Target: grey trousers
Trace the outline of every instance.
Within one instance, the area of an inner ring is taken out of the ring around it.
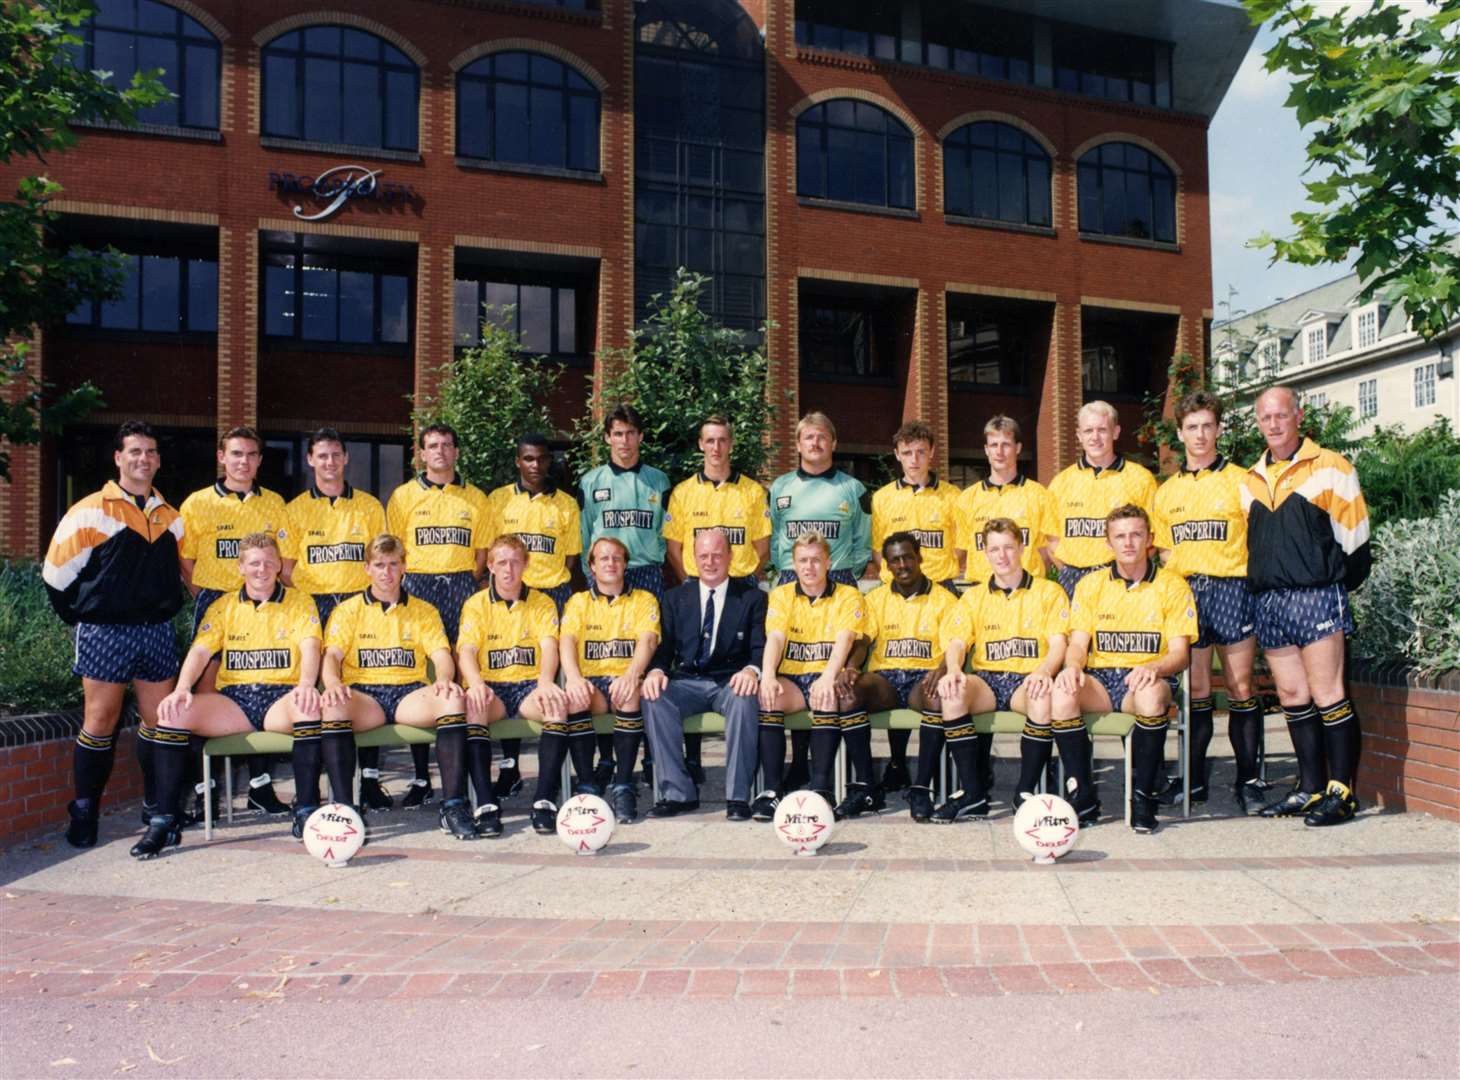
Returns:
[[[758,700],[756,695],[737,695],[725,681],[693,676],[674,676],[657,701],[643,700],[643,711],[661,798],[677,801],[698,800],[698,791],[686,768],[683,749],[683,717],[703,712],[717,712],[726,718],[726,799],[733,801],[750,801],[752,784],[757,764],[758,738]]]

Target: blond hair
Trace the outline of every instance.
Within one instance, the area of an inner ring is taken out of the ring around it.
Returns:
[[[820,411],[813,411],[807,413],[801,418],[796,427],[796,435],[798,439],[803,430],[809,427],[819,429],[827,433],[834,442],[837,438],[837,433],[835,425],[827,415]]]

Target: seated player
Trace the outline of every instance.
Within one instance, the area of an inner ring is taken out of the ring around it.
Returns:
[[[989,807],[986,762],[980,761],[972,727],[963,719],[973,713],[1012,710],[1027,717],[1021,743],[1021,771],[1014,808],[1037,787],[1057,739],[1068,769],[1074,761],[1087,762],[1090,742],[1082,721],[1051,732],[1052,681],[1061,668],[1067,644],[1069,601],[1057,583],[1027,570],[1022,527],[1010,518],[994,518],[986,522],[976,543],[992,569],[992,576],[969,587],[941,625],[947,672],[939,687],[942,699],[942,726],[930,740],[925,726],[923,740],[934,745],[930,753],[919,753],[919,783],[908,803],[914,820],[948,823],[966,816],[985,817]],[[933,813],[929,789],[938,747],[946,737],[964,786]],[[988,747],[993,736],[981,735],[976,740]],[[1088,802],[1082,806],[1087,818],[1095,808]],[[964,673],[965,657],[971,660],[972,673]]]
[[[548,592],[524,585],[529,558],[527,545],[515,534],[498,535],[488,547],[488,587],[472,596],[463,608],[458,653],[466,689],[472,781],[480,801],[489,798],[490,724],[515,715],[544,725],[539,744],[539,777],[530,821],[540,835],[556,831],[558,775],[565,753],[571,752],[580,783],[592,775],[594,735],[590,714],[567,715],[567,697],[555,681],[559,654],[557,608]],[[497,836],[501,831],[499,807],[489,801],[477,807],[477,835]],[[465,828],[472,828],[470,817],[464,817]]]
[[[449,805],[459,812],[463,801],[466,725],[460,688],[452,681],[455,672],[446,631],[436,607],[402,587],[406,568],[406,545],[391,533],[374,537],[365,548],[365,568],[370,584],[365,590],[336,606],[325,632],[323,734],[327,746],[335,739],[352,778],[356,759],[353,732],[368,731],[389,723],[436,730],[437,755],[446,799],[441,811],[443,830],[456,831],[445,822]],[[302,831],[305,807],[296,808],[296,830]],[[434,672],[428,684],[428,660]]]
[[[630,824],[638,817],[637,794],[632,775],[644,731],[639,688],[660,640],[660,606],[650,589],[630,586],[627,581],[628,549],[614,537],[601,537],[589,547],[589,569],[594,585],[587,591],[574,594],[567,602],[560,627],[560,653],[570,722],[585,713],[590,716],[612,711],[614,717],[613,746],[614,772],[607,792],[617,822]]]
[[[1141,834],[1157,831],[1157,780],[1164,758],[1169,711],[1178,674],[1189,662],[1189,641],[1197,636],[1197,620],[1191,591],[1180,575],[1159,567],[1150,557],[1151,527],[1146,511],[1132,503],[1112,509],[1107,518],[1107,541],[1115,556],[1110,568],[1087,574],[1077,585],[1071,606],[1070,639],[1063,668],[1056,678],[1051,721],[1057,732],[1087,711],[1102,712],[1114,709],[1135,715],[1136,726],[1131,733],[1133,767],[1132,828]],[[1074,804],[1078,810],[1086,806],[1093,784],[1088,771],[1072,775],[1068,760],[1065,769],[1077,783]]]
[[[923,713],[926,731],[930,717],[940,735],[938,686],[945,670],[940,654],[940,628],[948,612],[957,604],[956,594],[924,575],[920,539],[910,531],[898,531],[886,536],[881,545],[881,559],[892,580],[867,594],[868,633],[872,640],[867,672],[854,676],[860,703],[870,713],[906,707]],[[892,786],[885,777],[882,785],[870,791],[854,783],[837,812],[845,817],[885,807],[885,789]],[[847,739],[854,766],[862,752],[870,758],[870,730],[863,751],[860,734]]]
[[[812,788],[832,802],[832,774],[839,742],[844,733],[854,747],[861,732],[871,733],[865,708],[858,707],[850,687],[840,677],[867,628],[867,606],[857,586],[830,581],[830,546],[820,534],[812,530],[799,536],[793,544],[792,558],[797,580],[771,590],[766,619],[766,642],[761,669],[759,761],[766,787],[751,805],[753,820],[770,821],[778,804],[785,750],[784,714],[810,708],[813,722],[810,772]],[[872,784],[870,744],[854,779],[866,789]]]
[[[320,697],[316,687],[320,664],[320,627],[316,609],[309,595],[286,587],[279,580],[283,560],[274,534],[256,531],[239,539],[237,560],[244,586],[219,596],[205,611],[179,676],[178,687],[160,702],[151,759],[158,802],[142,838],[130,851],[135,858],[150,859],[181,840],[177,808],[187,779],[190,736],[214,737],[266,730],[295,735],[293,759],[297,791],[307,794],[311,784],[317,790],[321,761]],[[216,654],[222,655],[214,692],[192,692]],[[342,774],[331,761],[330,778],[337,792],[353,790],[353,768]]]

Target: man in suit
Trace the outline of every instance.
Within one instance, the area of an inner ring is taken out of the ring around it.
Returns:
[[[750,791],[757,762],[759,669],[754,662],[763,652],[765,637],[766,594],[754,585],[729,578],[731,550],[724,534],[712,528],[696,536],[693,553],[698,575],[666,593],[662,607],[662,638],[641,690],[645,721],[656,765],[662,797],[648,813],[653,817],[670,817],[698,808],[698,789],[687,770],[683,753],[683,716],[707,711],[718,712],[726,718],[726,818],[735,821],[750,821]]]

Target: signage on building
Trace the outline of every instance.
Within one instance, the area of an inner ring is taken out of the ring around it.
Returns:
[[[384,170],[368,168],[360,164],[337,165],[312,177],[284,171],[269,171],[268,176],[269,190],[287,194],[296,194],[312,198],[317,205],[308,207],[301,202],[293,206],[293,214],[303,221],[320,221],[332,216],[354,200],[371,200],[387,204],[414,203],[420,199],[414,188],[408,185],[379,180]]]

